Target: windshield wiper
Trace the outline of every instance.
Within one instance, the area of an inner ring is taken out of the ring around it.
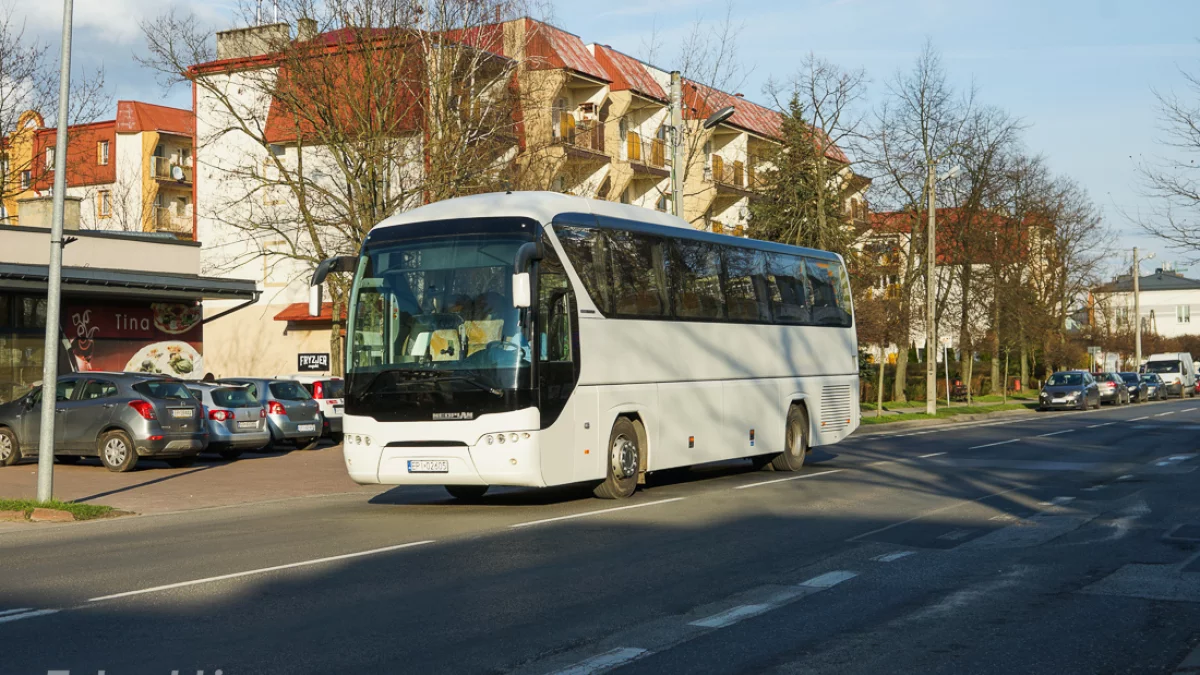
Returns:
[[[431,379],[430,382],[441,382],[460,381],[465,382],[490,393],[498,397],[502,397],[504,393],[500,389],[493,387],[482,381],[481,377],[459,374],[448,375]]]

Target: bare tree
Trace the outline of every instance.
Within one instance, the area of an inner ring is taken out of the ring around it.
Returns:
[[[1156,201],[1158,205],[1145,213],[1126,214],[1144,231],[1196,256],[1200,256],[1200,166],[1195,161],[1200,152],[1200,76],[1182,71],[1185,83],[1184,92],[1155,92],[1160,119],[1160,128],[1163,133],[1162,144],[1175,156],[1155,158],[1137,166],[1142,179],[1142,192]]]

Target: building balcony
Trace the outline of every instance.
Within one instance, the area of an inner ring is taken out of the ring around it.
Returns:
[[[601,160],[608,160],[605,148],[605,133],[604,124],[596,120],[588,119],[576,120],[574,113],[559,111],[555,113],[552,135],[552,142],[556,145],[565,146],[571,154],[578,157]]]
[[[192,166],[181,164],[172,158],[153,156],[150,159],[150,171],[153,178],[157,180],[192,184]]]
[[[745,161],[741,159],[730,161],[720,155],[713,154],[705,170],[705,180],[714,183],[719,187],[731,188],[738,191],[747,192],[759,191],[768,187],[763,173],[757,168],[762,166],[762,161],[755,157],[748,157]]]
[[[179,214],[173,209],[165,207],[155,207],[152,216],[152,226],[154,231],[173,234],[190,239],[193,233],[193,219],[190,212]]]
[[[663,139],[655,137],[649,137],[630,131],[626,135],[622,145],[622,159],[629,162],[636,170],[640,169],[652,174],[665,177],[669,174],[670,158],[667,142]]]

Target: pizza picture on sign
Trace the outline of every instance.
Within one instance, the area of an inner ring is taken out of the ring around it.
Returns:
[[[164,333],[178,335],[186,333],[194,328],[203,319],[200,306],[175,303],[151,303],[155,327]]]
[[[194,347],[186,342],[174,341],[166,341],[145,346],[129,359],[123,370],[129,372],[167,375],[184,379],[196,379],[202,371],[203,363],[202,357]]]

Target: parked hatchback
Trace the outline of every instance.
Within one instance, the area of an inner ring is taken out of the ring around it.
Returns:
[[[1100,404],[1098,385],[1091,375],[1084,371],[1064,371],[1052,374],[1047,380],[1039,394],[1039,410],[1059,408],[1078,409],[1098,408]]]
[[[323,436],[330,439],[335,443],[342,443],[342,423],[344,403],[344,382],[341,378],[333,377],[298,374],[282,378],[297,382],[304,387],[320,407],[324,421]]]
[[[262,449],[270,443],[271,437],[266,418],[266,410],[262,403],[251,394],[248,387],[207,383],[189,383],[189,389],[195,398],[204,405],[210,437],[208,451],[215,452],[229,461],[237,458],[245,451]]]
[[[1147,400],[1167,400],[1167,385],[1157,373],[1144,373],[1141,375],[1142,387]]]
[[[1121,372],[1117,373],[1123,381],[1127,389],[1129,396],[1131,402],[1141,402],[1147,400],[1141,381],[1139,374],[1132,372]]]
[[[266,448],[273,449],[286,442],[297,448],[308,448],[316,444],[322,433],[323,422],[319,405],[299,383],[289,380],[265,378],[226,378],[218,381],[221,384],[231,384],[245,386],[251,395],[265,405],[270,439]]]
[[[124,472],[132,470],[141,458],[165,459],[173,467],[189,466],[207,444],[210,436],[201,416],[201,407],[182,381],[131,373],[88,373],[58,378],[55,406],[56,419],[55,458],[62,463],[74,464],[82,457],[98,457],[109,471]],[[42,407],[42,388],[38,387],[23,397],[0,407],[0,465],[11,465],[24,456],[36,456],[40,438],[40,418]]]
[[[1130,403],[1130,395],[1126,383],[1118,373],[1112,372],[1101,372],[1094,376],[1099,388],[1100,398],[1101,403],[1111,403],[1118,406]]]

